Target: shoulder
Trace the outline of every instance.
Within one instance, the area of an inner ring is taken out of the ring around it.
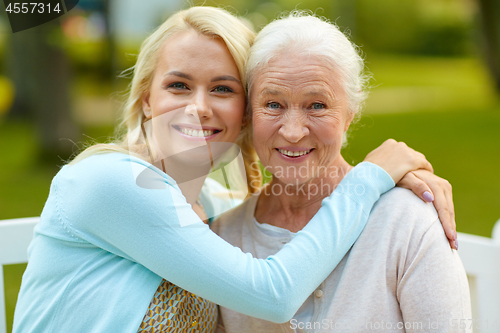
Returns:
[[[64,166],[58,174],[59,182],[63,182],[84,187],[94,186],[115,188],[116,187],[135,187],[151,189],[160,188],[166,188],[165,183],[174,185],[175,181],[170,177],[154,166],[147,162],[137,157],[121,153],[103,153],[90,156],[74,164]]]
[[[178,186],[171,178],[162,171],[147,162],[135,157],[119,153],[106,153],[91,156],[84,159],[75,164],[64,166],[56,177],[54,187],[51,191],[52,199],[62,220],[73,232],[82,238],[97,231],[104,233],[109,231],[104,228],[113,228],[118,224],[134,231],[137,223],[145,223],[162,225],[166,219],[184,225],[183,217],[192,213],[191,206],[187,203]]]
[[[174,180],[157,168],[145,161],[135,157],[120,153],[103,153],[88,157],[74,164],[64,166],[57,175],[54,181],[54,193],[60,205],[66,209],[77,210],[80,214],[82,209],[88,209],[88,207],[101,207],[101,209],[109,209],[109,207],[121,207],[130,205],[138,209],[140,205],[145,207],[160,204],[162,200],[173,201],[174,197],[180,196],[180,191]]]
[[[224,238],[222,234],[229,233],[233,233],[238,230],[242,230],[243,226],[248,222],[253,220],[254,216],[255,207],[259,196],[252,195],[243,202],[243,203],[219,216],[211,225],[212,230]]]
[[[439,223],[438,215],[432,203],[426,203],[423,201],[411,191],[403,188],[395,187],[381,196],[372,209],[367,226],[368,229],[372,229],[389,233],[395,233],[399,235],[413,238],[421,236],[428,231],[431,226],[435,223]]]
[[[365,253],[372,253],[383,262],[389,263],[388,268],[398,268],[399,276],[403,276],[407,269],[415,262],[415,258],[420,258],[424,256],[435,259],[444,253],[450,253],[450,248],[436,211],[432,203],[426,203],[409,190],[401,188],[395,188],[380,197],[371,212],[366,227],[356,242],[351,254],[356,253],[359,261]]]

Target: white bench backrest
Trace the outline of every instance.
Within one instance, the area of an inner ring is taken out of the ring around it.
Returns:
[[[28,247],[33,237],[33,229],[39,220],[38,216],[33,218],[27,218],[8,220],[0,220],[0,333],[7,333],[6,322],[5,295],[4,294],[4,284],[3,265],[25,263],[28,261],[27,252]]]
[[[459,233],[459,253],[468,276],[471,294],[473,322],[469,320],[464,323],[468,326],[474,324],[474,332],[487,333],[500,333],[500,219],[495,225],[493,232],[493,238],[482,237],[463,233]],[[33,236],[33,230],[40,218],[36,217],[0,221],[0,333],[6,333],[5,301],[3,275],[3,265],[23,263],[27,262],[27,250]]]
[[[473,321],[465,321],[468,328],[472,323],[475,333],[496,333],[500,332],[500,220],[495,224],[491,238],[487,238],[463,233],[458,233],[459,247],[459,254],[467,273],[471,295]]]

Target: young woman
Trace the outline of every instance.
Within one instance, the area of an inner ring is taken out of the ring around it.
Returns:
[[[92,146],[56,174],[29,252],[29,264],[24,276],[14,318],[14,332],[56,332],[213,331],[217,320],[216,303],[246,314],[277,322],[287,321],[322,280],[330,273],[359,235],[376,200],[411,170],[432,168],[423,156],[402,144],[385,144],[370,154],[365,162],[357,166],[343,180],[352,186],[364,186],[363,196],[348,192],[323,200],[323,206],[309,224],[282,251],[264,260],[257,259],[228,244],[210,231],[195,212],[203,216],[203,209],[197,201],[204,177],[199,171],[212,169],[217,144],[237,141],[244,123],[245,97],[244,65],[254,34],[239,20],[221,9],[206,7],[194,7],[173,15],[142,44],[124,113],[125,134],[116,144]],[[247,163],[255,161],[247,142],[240,143]],[[375,169],[379,177],[358,177]],[[184,178],[182,170],[195,172]]]

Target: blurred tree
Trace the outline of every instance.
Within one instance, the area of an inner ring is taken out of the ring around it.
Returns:
[[[111,16],[110,7],[110,0],[103,0],[103,7],[102,9],[105,22],[105,38],[106,52],[104,64],[104,69],[103,74],[105,74],[105,78],[111,79],[115,83],[118,73],[118,67],[116,63],[116,59],[115,50],[116,50],[115,43],[110,27],[110,14]]]
[[[480,10],[482,21],[482,29],[485,42],[485,48],[486,58],[496,86],[497,91],[500,93],[500,1],[496,0],[479,0]]]
[[[31,29],[12,34],[10,38],[10,55],[8,59],[7,66],[16,88],[16,95],[11,117],[21,117],[35,121],[39,138],[40,150],[40,158],[51,162],[66,159],[72,154],[75,140],[79,139],[80,135],[76,126],[71,117],[70,89],[71,77],[71,72],[68,60],[60,45],[62,40],[59,18]]]
[[[358,43],[358,34],[357,30],[358,24],[358,12],[359,0],[337,0],[339,1],[332,2],[328,11],[329,16],[330,20],[336,23],[342,31],[348,34],[353,42]]]

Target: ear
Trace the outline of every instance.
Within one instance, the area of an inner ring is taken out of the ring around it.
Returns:
[[[249,124],[249,118],[248,120],[249,116],[246,114],[245,114],[242,119],[242,127],[247,126],[245,125]]]
[[[242,127],[246,126],[247,125],[252,122],[251,121],[252,113],[250,104],[245,105],[244,114],[242,118]],[[249,99],[247,97],[246,102],[246,103],[250,103]]]
[[[344,128],[344,132],[347,132],[352,121],[355,115],[356,114],[350,111],[347,111],[348,113],[345,124]]]
[[[142,107],[145,117],[149,119],[151,118],[151,110],[150,101],[149,103],[150,96],[149,92],[142,94]]]

